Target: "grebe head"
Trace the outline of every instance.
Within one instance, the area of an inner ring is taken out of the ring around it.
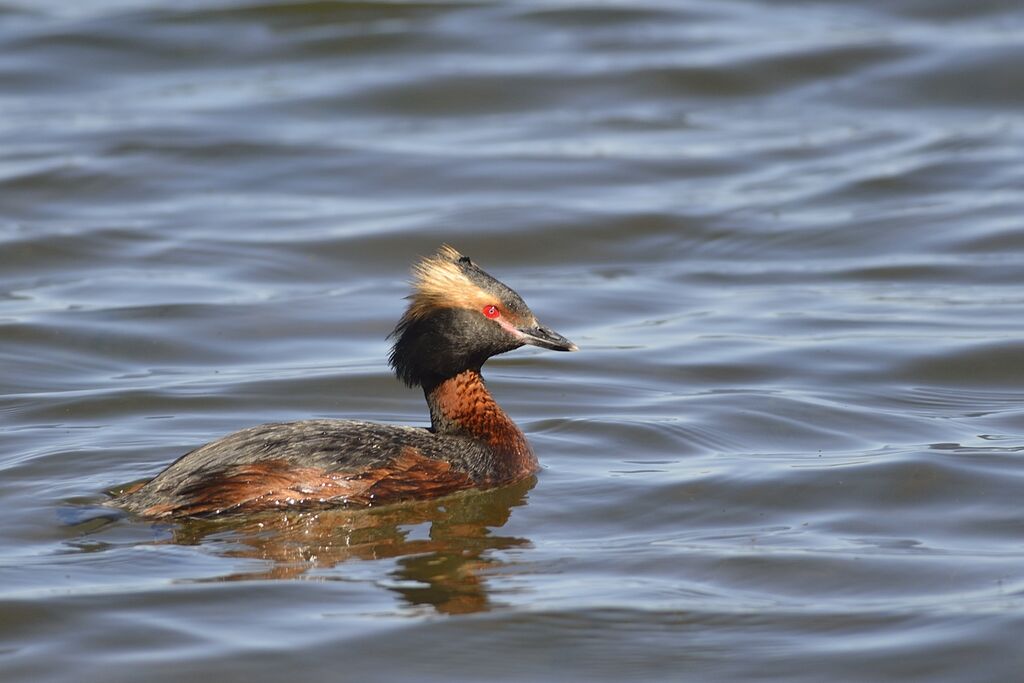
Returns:
[[[541,325],[520,296],[510,288],[491,276],[453,248],[445,245],[435,255],[423,259],[413,267],[414,283],[409,305],[391,336],[396,339],[389,360],[398,377],[409,386],[422,386],[427,389],[468,369],[479,369],[488,358],[528,344],[559,351],[576,351],[577,346],[564,337]]]

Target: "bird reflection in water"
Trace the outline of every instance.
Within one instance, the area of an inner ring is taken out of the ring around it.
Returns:
[[[270,566],[251,572],[239,572],[213,579],[220,581],[297,578],[312,572],[319,574],[351,560],[397,559],[397,566],[389,577],[393,581],[388,586],[407,606],[430,607],[440,613],[459,614],[488,611],[493,605],[485,576],[506,564],[494,556],[494,551],[530,545],[528,539],[493,533],[508,522],[513,508],[524,504],[536,478],[532,478],[499,489],[461,493],[441,499],[366,509],[344,509],[274,513],[212,520],[198,519],[183,521],[173,527],[171,538],[160,542],[192,546],[215,541],[217,552],[226,557],[265,560]],[[426,536],[418,527],[429,524]]]

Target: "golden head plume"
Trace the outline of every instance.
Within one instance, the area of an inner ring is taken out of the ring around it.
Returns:
[[[440,308],[474,308],[490,303],[494,296],[486,292],[471,279],[467,271],[472,265],[470,261],[450,245],[444,244],[434,255],[424,258],[413,266],[413,292],[409,297],[411,302],[405,316],[409,319],[419,318],[433,310]]]

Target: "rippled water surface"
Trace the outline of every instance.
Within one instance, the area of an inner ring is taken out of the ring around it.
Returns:
[[[0,8],[0,681],[358,680],[475,681],[1014,681],[1024,669],[1024,11],[1016,1],[796,2],[642,1],[430,2],[7,0]],[[152,475],[177,455],[229,431],[262,422],[330,415],[425,425],[425,404],[388,373],[386,336],[403,309],[408,264],[448,241],[519,291],[541,319],[582,346],[577,355],[526,349],[492,360],[485,369],[494,395],[527,432],[545,468],[535,483],[396,507],[156,524],[104,511],[105,490]]]

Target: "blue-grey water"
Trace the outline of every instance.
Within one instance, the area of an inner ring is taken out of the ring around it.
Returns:
[[[1019,681],[1024,673],[1024,42],[1024,5],[1002,0],[745,1],[679,0],[436,2],[229,0],[2,0],[0,13],[0,681],[365,680],[396,681]],[[425,404],[388,373],[386,336],[402,311],[410,263],[448,241],[519,291],[543,321],[581,345],[577,355],[522,349],[484,367],[494,395],[526,431],[545,468],[535,483],[419,504],[170,524],[103,513],[104,491],[154,474],[179,454],[230,431],[262,422],[330,415],[425,425]]]

